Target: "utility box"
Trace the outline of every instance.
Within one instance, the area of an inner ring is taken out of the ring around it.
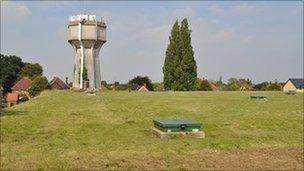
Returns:
[[[202,130],[202,124],[194,121],[188,120],[181,120],[173,119],[169,119],[167,120],[153,120],[154,126],[153,131],[161,138],[166,138],[175,137],[176,135],[192,137],[200,138],[204,138],[205,136],[204,132]]]
[[[188,120],[153,120],[154,124],[154,128],[155,127],[160,130],[164,132],[196,132],[201,131],[201,127],[203,125],[200,123]]]

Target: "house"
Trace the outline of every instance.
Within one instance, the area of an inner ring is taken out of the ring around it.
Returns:
[[[24,92],[24,91],[28,92],[28,88],[29,89],[31,85],[31,81],[28,77],[24,77],[20,80],[11,88],[12,92]]]
[[[8,93],[6,97],[7,105],[9,107],[16,105],[19,103],[19,97],[18,92],[11,92],[13,93]]]
[[[29,97],[29,95],[28,91],[31,86],[32,81],[27,77],[24,77],[20,80],[11,88],[12,92],[15,92],[19,94],[19,95],[23,94]]]
[[[283,91],[286,92],[292,91],[299,92],[304,92],[304,79],[299,79],[300,78],[296,79],[288,79],[283,87]]]
[[[70,87],[59,78],[58,77],[54,77],[50,82],[51,89],[56,89],[58,90],[67,89]]]
[[[149,91],[146,87],[145,85],[141,85],[143,86],[138,86],[137,90],[135,91],[142,92],[148,92]]]

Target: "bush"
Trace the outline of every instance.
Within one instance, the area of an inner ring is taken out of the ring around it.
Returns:
[[[24,102],[28,100],[29,100],[29,94],[25,92],[20,92],[19,95],[19,102]]]
[[[209,82],[207,82],[209,81],[205,79],[203,80],[199,78],[197,78],[195,84],[195,90],[200,91],[212,91],[212,88]]]
[[[47,78],[43,76],[37,76],[33,81],[31,86],[29,90],[30,96],[35,96],[39,94],[42,90],[49,88],[49,84]]]
[[[164,91],[165,90],[164,87],[163,83],[161,83],[155,82],[154,84],[153,82],[153,87],[154,91]]]
[[[149,91],[153,91],[153,89],[154,91],[153,86],[150,79],[148,78],[150,77],[144,76],[145,77],[139,76],[136,77],[132,79],[128,82],[129,86],[133,86],[131,85],[136,84],[140,86],[146,85],[146,87]]]
[[[234,84],[229,85],[228,90],[231,91],[236,91],[240,90],[240,88],[236,83],[232,83]]]
[[[120,85],[115,85],[114,88],[116,90],[121,90],[119,91],[124,90],[128,90],[129,88],[128,84],[118,84]]]
[[[256,91],[265,91],[267,88],[269,84],[268,82],[263,82],[258,84],[257,84],[253,86],[253,89]]]
[[[267,87],[266,90],[269,91],[281,91],[282,89],[282,87],[279,83],[275,82],[274,83],[270,83]]]

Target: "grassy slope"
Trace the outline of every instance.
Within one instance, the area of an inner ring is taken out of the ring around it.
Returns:
[[[94,167],[115,168],[174,168],[195,168],[172,158],[181,157],[200,153],[204,150],[224,150],[247,149],[266,147],[302,147],[303,133],[303,94],[287,96],[281,92],[179,92],[153,93],[121,92],[105,92],[99,93],[95,96],[89,96],[84,93],[65,91],[46,92],[24,104],[8,109],[1,118],[1,168],[90,168]],[[205,139],[184,139],[160,140],[152,135],[152,120],[160,118],[183,118],[196,120],[202,122],[207,136]],[[248,99],[251,94],[267,95],[268,101],[256,101]],[[152,167],[156,163],[161,166]],[[141,163],[140,159],[146,161]]]

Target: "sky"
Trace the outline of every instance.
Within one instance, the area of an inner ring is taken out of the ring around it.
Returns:
[[[197,68],[198,76],[217,81],[221,75],[225,82],[231,77],[242,78],[249,78],[255,83],[278,80],[283,82],[290,78],[303,78],[303,1],[280,2],[276,1],[267,2],[263,1],[193,1],[189,2],[183,1],[158,1],[154,2],[148,1],[62,1],[1,1],[1,53],[7,55],[18,55],[26,62],[36,62],[42,65],[45,75],[49,80],[54,76],[58,76],[64,80],[66,76],[72,82],[74,56],[72,47],[67,41],[67,28],[69,16],[80,14],[93,14],[104,19],[107,25],[107,41],[101,49],[100,56],[101,71],[102,79],[110,83],[117,81],[124,83],[138,75],[147,76],[154,82],[161,82],[163,78],[162,69],[165,57],[165,52],[169,42],[169,36],[172,26],[176,20],[180,21],[184,18],[189,19],[193,47]]]

